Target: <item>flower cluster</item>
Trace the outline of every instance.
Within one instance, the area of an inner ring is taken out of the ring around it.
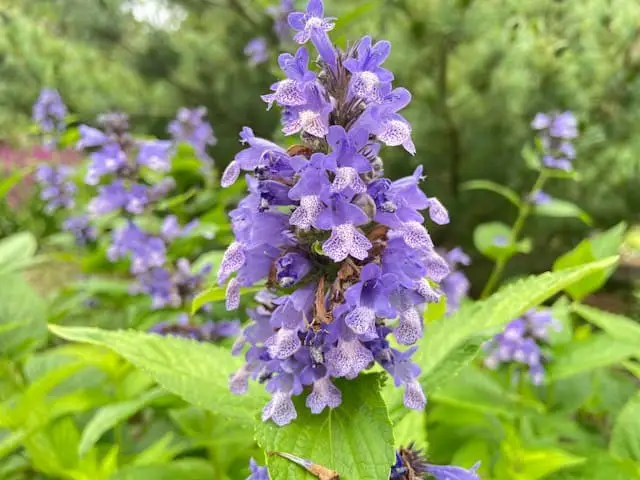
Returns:
[[[72,216],[65,219],[62,226],[64,230],[72,233],[78,246],[85,246],[97,239],[97,230],[90,222],[89,218],[85,215],[81,215],[79,216]]]
[[[46,202],[45,210],[49,215],[59,209],[68,209],[73,207],[75,203],[76,185],[69,178],[73,172],[73,168],[66,166],[54,166],[47,164],[43,164],[38,167],[36,174],[36,178],[40,186],[40,198]]]
[[[32,113],[33,120],[39,127],[44,134],[57,134],[63,131],[65,127],[65,121],[68,111],[57,90],[53,89],[45,88],[42,89],[38,98],[33,106]]]
[[[175,119],[169,123],[168,132],[176,142],[185,142],[191,145],[200,159],[205,163],[205,166],[211,166],[212,160],[207,153],[207,147],[216,145],[217,141],[210,123],[206,121],[207,109],[203,106],[192,109],[184,108],[180,108]]]
[[[407,89],[392,87],[393,74],[381,66],[390,51],[390,43],[365,37],[347,53],[335,49],[326,34],[334,27],[333,18],[324,18],[322,0],[311,0],[305,12],[293,12],[288,18],[298,44],[311,40],[320,54],[320,73],[309,69],[309,51],[301,46],[295,55],[282,54],[278,60],[287,78],[272,86],[272,93],[262,97],[268,104],[282,107],[283,132],[288,135],[301,133],[302,144],[286,149],[254,135],[246,126],[240,136],[246,146],[229,165],[222,176],[222,186],[230,186],[244,170],[250,194],[230,213],[235,240],[226,251],[217,276],[220,284],[227,283],[227,309],[238,308],[240,289],[266,278],[268,289],[256,296],[260,306],[249,313],[253,321],[243,332],[234,350],[237,354],[247,343],[246,363],[229,381],[234,393],[245,393],[250,377],[264,384],[273,397],[263,410],[263,417],[283,426],[298,416],[291,398],[307,390],[306,405],[314,414],[341,404],[341,393],[332,380],[338,378],[352,379],[377,362],[405,389],[404,402],[408,408],[423,409],[427,400],[417,379],[421,369],[410,360],[417,347],[402,351],[391,346],[390,335],[399,345],[412,346],[422,337],[423,306],[440,298],[435,285],[449,274],[448,264],[436,251],[424,224],[424,209],[437,225],[449,222],[448,213],[438,200],[426,196],[418,186],[423,179],[422,165],[409,177],[394,181],[383,177],[383,163],[378,154],[383,145],[402,145],[413,154],[410,123],[397,112],[412,99]]]
[[[250,473],[249,477],[245,480],[270,480],[269,474],[267,468],[262,466],[258,465],[252,457],[250,460]]]
[[[152,299],[152,308],[178,308],[189,302],[200,288],[204,277],[211,268],[206,266],[200,272],[192,273],[188,260],[181,258],[175,264],[167,260],[167,251],[173,241],[190,233],[197,223],[195,221],[181,227],[176,216],[167,215],[157,231],[150,232],[141,227],[137,217],[154,208],[156,202],[166,196],[176,184],[171,177],[163,175],[170,170],[174,142],[161,140],[137,141],[129,132],[128,118],[119,112],[100,116],[101,130],[84,125],[80,126],[79,148],[92,148],[91,159],[84,181],[89,185],[97,187],[98,195],[89,202],[88,209],[91,218],[118,211],[126,218],[126,222],[113,230],[112,240],[107,252],[109,260],[113,261],[129,257],[131,273],[136,277],[136,283],[132,287],[132,293],[144,293]],[[192,143],[196,149],[204,146],[212,131],[211,127],[201,125],[204,111],[193,112],[182,109],[178,114],[178,119],[172,123],[174,135]],[[77,231],[85,227],[80,223],[69,224],[70,230]],[[187,131],[186,125],[199,123],[194,131]],[[148,178],[159,178],[155,183],[149,183]],[[178,126],[185,127],[180,130],[182,136],[178,135]],[[156,175],[145,175],[148,170]]]
[[[476,471],[479,467],[479,462],[469,469],[456,466],[445,466],[429,464],[423,455],[421,450],[416,449],[411,443],[408,447],[399,449],[396,453],[396,461],[391,470],[389,480],[411,480],[420,478],[424,478],[428,475],[436,480],[479,480],[480,478]]]
[[[456,311],[460,306],[462,299],[467,296],[471,285],[469,280],[465,274],[458,268],[461,266],[468,266],[471,262],[470,258],[460,247],[456,247],[445,253],[443,255],[449,266],[450,272],[440,283],[440,289],[446,297],[447,307],[447,313],[450,314]]]
[[[532,309],[520,317],[512,321],[505,327],[504,331],[496,336],[485,345],[487,355],[484,361],[485,366],[491,369],[495,369],[502,364],[514,362],[527,367],[531,382],[535,385],[540,385],[544,379],[544,369],[543,364],[546,357],[542,350],[543,345],[548,342],[549,328],[559,329],[561,325],[553,318],[550,310],[542,309],[538,310]]]
[[[572,162],[576,154],[575,149],[571,141],[578,136],[577,120],[571,111],[567,111],[562,113],[553,113],[549,114],[541,113],[537,114],[531,124],[532,128],[538,132],[538,136],[543,152],[543,163],[545,167],[567,171],[572,170]]]

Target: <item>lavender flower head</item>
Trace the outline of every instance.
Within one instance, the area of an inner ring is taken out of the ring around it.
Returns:
[[[447,314],[450,314],[458,310],[462,299],[467,296],[471,285],[469,280],[465,274],[458,268],[461,266],[466,266],[470,265],[471,261],[470,257],[463,252],[461,248],[456,247],[443,255],[449,266],[450,272],[440,283],[440,288],[447,300]]]
[[[549,194],[541,190],[536,190],[529,195],[528,200],[532,204],[538,206],[549,204],[553,199]]]
[[[57,90],[53,89],[45,88],[41,90],[38,98],[33,106],[32,113],[32,117],[35,123],[37,123],[43,132],[50,133],[62,131],[65,125],[64,121],[68,111],[66,106],[63,102]]]
[[[399,449],[396,453],[396,462],[391,468],[389,480],[412,480],[420,478],[426,478],[426,475],[437,480],[481,480],[476,470],[481,466],[479,462],[469,469],[456,466],[445,466],[429,464],[421,451],[410,444],[408,447]]]
[[[38,167],[36,174],[36,178],[41,188],[40,193],[40,198],[46,202],[45,210],[49,215],[59,209],[67,209],[73,207],[75,202],[76,185],[68,179],[72,173],[72,169],[67,166],[52,166],[47,164],[43,164]]]
[[[544,381],[544,363],[547,357],[543,351],[543,347],[548,342],[549,328],[560,330],[560,324],[552,317],[550,309],[532,309],[506,326],[503,332],[497,335],[485,345],[487,355],[484,361],[485,366],[493,370],[506,363],[515,363],[527,368],[532,384],[539,385]]]
[[[208,164],[212,161],[206,152],[207,147],[215,145],[217,141],[210,123],[205,118],[207,114],[206,108],[201,106],[193,109],[183,108],[179,109],[175,120],[170,122],[168,128],[168,132],[176,142],[185,142],[191,145],[195,150],[201,160]]]
[[[244,50],[245,55],[249,58],[249,62],[252,66],[256,66],[261,64],[267,62],[269,58],[268,53],[268,47],[266,39],[263,37],[257,37],[250,40],[245,47]]]
[[[571,111],[567,111],[562,113],[538,113],[535,117],[531,124],[532,128],[537,132],[543,152],[543,163],[545,167],[567,171],[572,170],[572,162],[576,154],[575,149],[571,141],[578,137],[578,127],[577,120]]]
[[[418,378],[421,369],[410,360],[417,347],[404,350],[392,347],[388,337],[392,335],[399,346],[414,346],[422,336],[424,306],[439,299],[433,286],[449,274],[447,262],[436,251],[424,223],[424,211],[436,225],[450,221],[446,210],[437,199],[426,196],[419,187],[424,178],[421,165],[411,176],[395,181],[382,177],[382,160],[377,156],[384,144],[412,146],[409,123],[396,112],[409,103],[410,94],[403,88],[392,89],[391,76],[380,73],[384,55],[363,47],[341,52],[322,39],[333,26],[333,20],[324,18],[322,1],[312,0],[304,13],[292,13],[289,18],[299,43],[311,39],[321,56],[319,73],[309,70],[309,52],[302,46],[295,55],[281,54],[280,65],[288,77],[262,99],[283,108],[283,129],[287,134],[300,133],[302,143],[286,150],[257,136],[246,126],[240,136],[245,146],[222,174],[221,184],[227,188],[245,171],[249,193],[230,214],[235,240],[226,251],[218,272],[218,283],[227,285],[227,309],[239,307],[240,290],[266,278],[268,288],[256,297],[260,305],[249,313],[253,321],[245,328],[233,351],[240,353],[247,344],[246,363],[230,380],[232,392],[245,393],[250,378],[264,384],[273,397],[263,410],[263,421],[271,419],[280,426],[291,422],[297,415],[291,397],[306,394],[306,405],[314,414],[341,405],[341,392],[334,383],[336,378],[353,379],[376,363],[386,370],[403,389],[406,407],[422,410],[427,402]],[[385,80],[375,96],[368,89],[352,88],[354,74],[345,67],[354,58],[359,72],[369,69]],[[372,55],[377,59],[365,62]]]

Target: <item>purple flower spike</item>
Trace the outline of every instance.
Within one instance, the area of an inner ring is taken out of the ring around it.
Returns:
[[[44,164],[39,166],[36,174],[36,178],[41,188],[40,193],[40,198],[46,202],[45,210],[49,215],[59,209],[67,209],[73,207],[75,202],[76,185],[68,179],[72,172],[71,168],[64,166],[54,167]]]
[[[533,385],[540,385],[544,380],[544,370],[543,363],[548,359],[542,349],[548,340],[548,333],[550,328],[557,330],[562,327],[552,316],[549,310],[534,310],[529,311],[522,316],[509,323],[501,333],[497,335],[484,346],[487,353],[484,361],[486,368],[495,369],[504,363],[513,363],[528,369],[529,376]]]
[[[368,36],[346,53],[335,49],[327,36],[334,24],[324,17],[322,1],[311,0],[306,11],[288,16],[300,44],[311,40],[322,60],[310,63],[308,50],[300,47],[295,55],[282,54],[278,61],[287,78],[271,86],[271,93],[262,97],[266,103],[282,107],[283,132],[288,135],[299,133],[300,141],[286,149],[256,136],[247,126],[240,135],[246,146],[222,174],[222,186],[229,186],[245,171],[248,193],[230,214],[234,239],[224,255],[218,273],[218,282],[227,284],[227,308],[237,308],[239,288],[265,281],[267,285],[256,298],[259,306],[248,311],[252,321],[244,328],[232,350],[236,354],[243,352],[246,362],[229,380],[233,393],[246,393],[249,378],[263,384],[272,397],[263,410],[263,418],[282,426],[297,418],[291,397],[306,394],[306,406],[315,414],[340,406],[341,395],[334,382],[336,378],[354,379],[376,363],[392,376],[397,387],[404,389],[404,403],[408,408],[423,409],[427,399],[419,382],[420,368],[410,360],[415,347],[403,351],[390,347],[391,335],[397,345],[417,344],[423,334],[423,315],[425,304],[438,301],[441,295],[438,284],[450,274],[449,264],[437,252],[425,225],[425,211],[433,224],[440,225],[450,221],[446,209],[437,199],[427,197],[419,186],[424,178],[422,165],[410,176],[394,181],[383,177],[383,160],[378,156],[382,145],[402,145],[413,153],[410,124],[398,113],[412,98],[406,89],[392,87],[393,75],[381,66],[391,50],[388,41],[374,43]]]
[[[578,127],[578,122],[572,112],[567,111],[562,113],[552,113],[548,114],[540,113],[537,114],[531,124],[532,128],[537,131],[539,141],[542,151],[542,163],[546,168],[568,171],[572,170],[572,161],[576,155],[576,151],[571,141],[579,136]],[[535,198],[529,200],[536,204]]]
[[[48,133],[59,132],[64,130],[65,125],[64,121],[68,111],[66,106],[63,102],[57,90],[53,89],[45,88],[41,90],[38,98],[33,106],[32,119],[40,127],[43,132]]]
[[[455,312],[459,307],[463,298],[467,296],[469,290],[471,285],[469,280],[463,272],[459,270],[460,266],[468,266],[471,262],[470,257],[463,252],[461,248],[457,247],[443,254],[451,272],[441,280],[440,287],[447,299],[447,315]]]

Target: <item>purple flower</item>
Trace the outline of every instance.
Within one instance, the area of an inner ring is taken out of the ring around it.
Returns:
[[[91,163],[89,164],[85,178],[85,182],[89,185],[98,185],[103,177],[107,175],[124,173],[124,170],[127,166],[127,154],[122,150],[118,144],[107,144],[101,149],[95,152],[90,155]]]
[[[283,71],[288,77],[284,80],[277,82],[271,86],[272,94],[263,95],[262,99],[269,104],[269,109],[275,101],[282,106],[300,106],[305,104],[307,100],[304,92],[306,85],[314,81],[316,77],[315,73],[308,69],[309,54],[305,47],[300,47],[294,56],[287,53],[281,54],[278,59],[278,63]]]
[[[332,31],[335,26],[334,18],[330,17],[324,18],[324,6],[322,0],[309,0],[305,13],[299,12],[293,12],[289,14],[288,21],[291,28],[298,32],[294,36],[294,40],[299,44],[303,44],[311,40],[321,56],[330,66],[334,66],[336,61],[336,54],[326,32]]]
[[[542,348],[548,340],[549,328],[558,330],[562,327],[552,316],[550,310],[537,310],[533,309],[509,323],[501,333],[497,335],[484,346],[487,353],[484,363],[488,368],[495,369],[501,364],[514,362],[527,368],[532,383],[539,386],[544,380],[544,369],[543,364],[546,358]]]
[[[544,205],[549,203],[552,201],[552,197],[548,194],[541,190],[537,190],[531,194],[528,199],[532,204],[537,205]]]
[[[128,255],[131,255],[131,271],[135,274],[140,274],[157,267],[163,267],[166,260],[166,247],[164,242],[161,238],[150,235],[141,230],[134,222],[129,222],[124,226],[114,231],[112,242],[107,253],[110,260],[115,261]]]
[[[368,103],[381,103],[385,96],[385,91],[390,90],[390,85],[394,78],[392,73],[380,66],[390,54],[391,44],[387,41],[380,41],[372,46],[372,40],[370,36],[366,36],[362,38],[357,47],[357,57],[346,60],[344,64],[345,68],[351,73],[350,88],[352,93],[357,97],[362,99]]]
[[[343,53],[330,46],[321,1],[311,0],[305,13],[294,13],[289,17],[301,44],[310,38],[324,61],[317,63],[320,73],[310,71],[307,50],[301,47],[295,55],[280,55],[280,64],[288,78],[272,86],[272,92],[262,100],[283,107],[282,120],[285,134],[300,133],[300,143],[287,150],[257,137],[246,127],[240,136],[249,146],[240,152],[222,175],[222,186],[230,186],[244,170],[249,192],[230,213],[234,240],[224,254],[218,273],[218,284],[227,284],[227,309],[239,307],[241,288],[266,280],[266,288],[256,298],[259,307],[248,311],[252,321],[244,328],[232,351],[237,355],[243,351],[246,362],[230,379],[231,392],[245,394],[250,379],[263,383],[272,398],[263,410],[263,418],[284,426],[298,417],[292,397],[306,394],[306,406],[314,413],[338,407],[343,399],[334,378],[352,379],[378,363],[404,391],[404,404],[409,408],[423,410],[427,399],[420,383],[420,369],[411,359],[416,347],[402,350],[390,347],[390,334],[399,345],[414,345],[422,337],[424,305],[439,300],[438,283],[450,273],[447,263],[436,251],[424,223],[424,211],[436,225],[449,222],[448,213],[437,199],[428,197],[421,191],[422,166],[412,176],[392,182],[382,177],[383,161],[378,156],[382,143],[412,147],[409,123],[396,112],[408,104],[411,96],[403,89],[391,90],[392,75],[380,67],[390,49],[385,41],[373,45],[367,36],[358,48]],[[369,89],[365,84],[375,76],[380,84]],[[379,103],[367,103],[378,95]],[[368,100],[356,97],[362,93]]]
[[[288,116],[283,126],[282,130],[285,135],[292,135],[301,131],[317,137],[323,137],[328,133],[329,123],[329,114],[332,110],[331,104],[323,96],[320,90],[316,85],[310,84],[305,87],[303,92],[305,103],[299,106],[287,107]]]
[[[169,171],[171,167],[170,162],[170,152],[172,147],[172,143],[168,141],[155,140],[141,143],[139,147],[137,159],[136,160],[137,164],[146,166],[152,170],[163,172]]]
[[[447,314],[450,314],[458,310],[462,299],[466,297],[471,286],[468,277],[459,269],[459,266],[468,266],[471,262],[470,257],[464,253],[460,247],[456,247],[443,255],[449,266],[450,272],[440,283],[440,287],[447,300]]]
[[[170,122],[167,130],[176,142],[185,142],[191,145],[201,159],[206,162],[211,161],[206,152],[207,147],[217,144],[217,140],[213,132],[212,126],[205,119],[207,112],[205,106],[192,109],[184,108],[179,109],[175,120]]]
[[[97,236],[97,230],[90,224],[87,216],[76,216],[67,218],[63,223],[62,229],[73,234],[77,245],[80,246],[84,246],[96,240]]]
[[[33,106],[32,116],[34,121],[44,132],[49,133],[63,130],[65,125],[64,121],[68,111],[66,106],[63,102],[57,90],[44,87],[41,91],[38,98]]]
[[[204,342],[214,342],[237,335],[240,332],[239,321],[220,321],[216,322],[210,321],[200,325],[191,323],[188,314],[181,314],[176,322],[161,322],[153,326],[149,331],[153,333],[182,337]]]
[[[40,193],[40,198],[46,202],[45,210],[49,215],[59,209],[67,209],[73,207],[75,203],[75,199],[76,188],[75,184],[67,179],[72,173],[72,168],[65,166],[52,166],[43,164],[38,167],[36,174],[36,178],[41,188]]]
[[[258,465],[252,457],[250,460],[250,469],[251,475],[245,480],[269,480],[269,476],[267,468]]]
[[[267,40],[263,37],[257,37],[250,40],[245,47],[244,50],[245,55],[247,56],[251,65],[254,66],[267,62],[269,58]]]
[[[572,112],[567,111],[562,113],[549,113],[551,114],[538,113],[535,117],[531,124],[532,128],[538,132],[539,141],[542,151],[542,162],[545,167],[567,171],[572,170],[572,161],[575,157],[576,153],[571,141],[578,137],[578,127],[577,120]]]
[[[403,480],[411,478],[426,478],[427,473],[436,480],[481,480],[477,473],[480,463],[479,462],[469,469],[455,466],[445,466],[429,464],[423,454],[422,450],[416,449],[412,443],[408,447],[400,448],[396,453],[396,461],[391,468],[389,480]]]

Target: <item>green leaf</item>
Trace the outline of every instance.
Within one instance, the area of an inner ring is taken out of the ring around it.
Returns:
[[[191,315],[195,314],[202,306],[208,303],[219,302],[225,300],[226,294],[226,288],[221,286],[214,286],[200,293],[193,299],[191,309]],[[257,292],[264,287],[256,286],[255,287],[243,288],[239,291],[241,296]]]
[[[513,241],[510,227],[503,223],[499,222],[489,222],[477,226],[473,234],[474,245],[480,253],[491,259],[496,260],[502,258],[507,258],[518,252],[518,247]]]
[[[509,284],[487,299],[479,302],[464,305],[454,314],[428,326],[422,339],[414,359],[422,368],[421,383],[425,384],[427,393],[445,379],[437,373],[441,370],[448,371],[448,376],[452,376],[467,361],[474,357],[472,352],[477,351],[482,338],[489,338],[498,330],[504,327],[507,323],[588,275],[610,267],[618,258],[614,257],[571,269],[529,277]],[[471,339],[477,339],[467,346],[468,351],[462,350]],[[455,362],[456,368],[450,368],[446,363]]]
[[[16,358],[32,351],[46,340],[46,303],[19,274],[5,274],[0,276],[0,356]]]
[[[577,456],[565,451],[558,449],[539,449],[537,450],[521,450],[517,452],[516,464],[515,471],[518,472],[514,480],[537,480],[559,470],[577,466],[585,462],[586,458]]]
[[[519,417],[526,413],[544,412],[544,406],[532,400],[527,400],[517,394],[508,392],[486,372],[472,366],[468,366],[460,372],[458,376],[449,382],[440,389],[430,395],[433,400],[448,405],[494,415],[500,415],[507,418]]]
[[[626,223],[620,223],[611,229],[592,238],[584,240],[573,249],[560,257],[556,260],[553,266],[553,271],[559,271],[568,268],[574,267],[617,254],[621,245],[626,227]],[[579,282],[567,289],[567,293],[572,296],[575,300],[579,300],[596,291],[603,286],[616,267],[614,265],[604,270],[598,271],[586,277]]]
[[[612,433],[609,450],[612,455],[619,458],[628,458],[640,463],[640,393],[638,393],[630,399],[617,417]]]
[[[521,201],[519,196],[516,192],[509,188],[488,180],[471,180],[473,181],[468,181],[461,184],[461,190],[484,190],[493,192],[498,194],[505,198],[519,209],[521,205]]]
[[[261,423],[256,430],[256,438],[261,447],[267,452],[285,452],[310,460],[315,463],[337,471],[341,479],[350,480],[375,480],[388,478],[390,465],[394,463],[394,440],[390,421],[379,391],[380,376],[374,374],[369,374],[350,381],[338,381],[337,386],[341,390],[343,403],[337,409],[326,409],[320,414],[314,416],[304,404],[304,399],[299,396],[294,401],[299,417],[292,423],[283,427],[278,427],[271,422]],[[269,456],[268,463],[271,480],[301,480],[314,478],[300,467],[285,459],[275,456]]]
[[[35,238],[30,232],[20,232],[0,240],[0,273],[10,272],[23,267],[27,265],[34,255],[37,249],[37,243]]]
[[[604,333],[596,333],[584,340],[571,343],[562,350],[554,355],[549,371],[549,376],[554,380],[567,377],[618,363],[640,352],[640,347],[618,340]]]
[[[640,324],[627,317],[607,312],[585,305],[576,303],[572,305],[571,310],[590,323],[602,329],[613,338],[622,342],[635,344],[639,349],[640,355]]]
[[[54,334],[71,341],[90,343],[107,347],[150,375],[164,388],[189,402],[218,414],[224,418],[232,418],[242,425],[249,426],[254,424],[256,414],[268,399],[261,386],[251,385],[247,395],[236,396],[229,391],[228,382],[229,376],[242,365],[242,360],[232,356],[229,351],[215,345],[197,342],[171,336],[165,337],[155,334],[132,331],[107,331],[94,328],[65,327],[50,325],[50,329]]]
[[[110,477],[110,480],[210,480],[218,478],[215,471],[208,461],[194,458],[188,458],[175,461],[170,463],[159,465],[131,466],[125,467]]]
[[[577,205],[567,201],[553,198],[547,203],[534,206],[533,211],[538,216],[561,218],[575,218],[582,221],[589,226],[593,225],[593,219]]]
[[[27,176],[35,170],[35,166],[30,166],[17,170],[5,178],[0,181],[0,200],[4,199],[9,193],[12,189],[15,186],[19,183]]]
[[[432,303],[427,305],[425,309],[424,316],[424,321],[426,325],[441,318],[445,316],[447,309],[447,299],[445,295],[442,295],[437,303]]]
[[[405,447],[413,442],[417,448],[427,450],[428,445],[427,436],[427,417],[426,412],[421,411],[411,410],[399,421],[394,423],[393,430],[396,448]]]
[[[85,455],[96,443],[104,433],[130,417],[146,406],[164,392],[160,389],[154,389],[147,392],[134,400],[112,404],[99,409],[83,430],[78,450],[80,456]]]
[[[527,167],[538,172],[541,168],[540,156],[533,147],[532,145],[527,143],[523,148],[521,152],[521,155],[524,160]]]
[[[181,194],[167,198],[158,202],[156,208],[160,210],[170,210],[181,205],[185,203],[197,194],[197,189],[193,188]]]

